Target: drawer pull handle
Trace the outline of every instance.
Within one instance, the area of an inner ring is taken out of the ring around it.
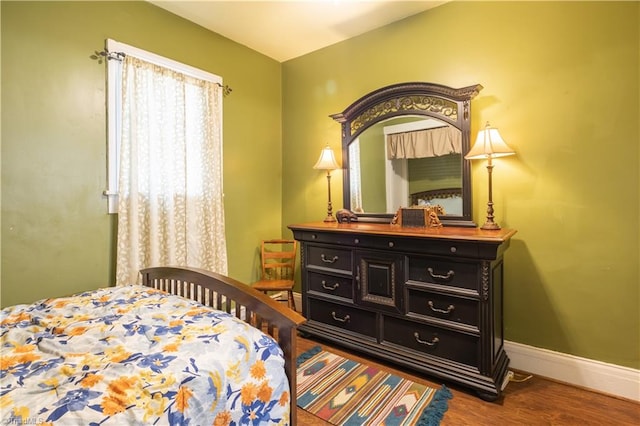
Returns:
[[[445,314],[448,314],[452,312],[455,308],[455,306],[453,305],[449,305],[446,310],[437,308],[434,307],[434,305],[433,301],[428,301],[428,305],[430,309],[434,312]]]
[[[337,317],[335,311],[332,311],[331,315],[334,320],[337,321],[345,323],[350,321],[350,316],[348,315],[346,315],[342,318]]]
[[[333,258],[329,259],[330,258],[326,258],[324,254],[321,254],[321,260],[325,263],[330,263],[330,264],[334,263],[339,259],[338,256],[333,256]]]
[[[434,336],[430,342],[429,341],[421,340],[418,332],[414,332],[414,336],[416,341],[421,344],[429,346],[434,346],[439,342],[439,338]]]
[[[453,270],[449,270],[446,275],[434,274],[434,269],[430,267],[426,269],[431,277],[432,278],[442,280],[450,280],[454,277],[455,273]]]
[[[334,291],[335,290],[339,287],[339,283],[336,282],[333,286],[328,286],[325,280],[322,280],[321,284],[323,289]]]

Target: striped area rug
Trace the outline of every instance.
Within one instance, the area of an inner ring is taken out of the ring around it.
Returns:
[[[407,380],[379,369],[356,362],[324,350],[318,345],[297,358],[297,406],[334,425],[341,426],[392,426],[409,425],[432,426],[438,425],[448,407],[448,400],[453,396],[445,386],[436,389]]]

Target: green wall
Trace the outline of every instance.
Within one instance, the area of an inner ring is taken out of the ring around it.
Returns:
[[[113,281],[115,217],[107,214],[107,205],[102,193],[106,186],[105,66],[89,58],[95,51],[103,49],[105,38],[111,38],[220,75],[233,90],[224,100],[224,183],[229,265],[229,275],[244,282],[257,278],[259,239],[281,235],[282,192],[281,64],[267,57],[145,2],[19,2],[1,1],[2,124],[2,277],[1,302],[3,306],[110,285]]]
[[[455,1],[369,33],[283,63],[284,180],[283,224],[322,220],[326,205],[326,184],[324,176],[311,168],[322,147],[327,143],[340,153],[340,126],[327,116],[342,111],[358,98],[379,87],[405,81],[425,81],[460,87],[480,83],[485,87],[472,103],[472,135],[489,119],[518,155],[497,160],[494,171],[494,198],[497,220],[502,226],[519,230],[505,256],[505,336],[510,341],[640,369],[639,218],[640,110],[639,106],[640,2],[461,2]],[[472,164],[474,220],[484,223],[487,197],[486,169],[482,163]],[[341,177],[334,172],[333,187],[334,210],[342,207]]]
[[[409,194],[420,191],[447,188],[460,188],[462,184],[461,154],[452,154],[435,157],[413,159],[408,162],[409,186]]]

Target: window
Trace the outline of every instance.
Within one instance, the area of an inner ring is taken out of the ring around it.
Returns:
[[[192,266],[226,274],[227,269],[222,188],[222,80],[214,75],[109,39],[107,49],[112,59],[108,60],[108,118],[109,140],[108,165],[109,173],[107,194],[110,213],[118,213],[116,284],[128,284],[137,281],[139,269],[155,265]]]
[[[107,189],[103,192],[107,199],[109,213],[117,213],[118,203],[118,188],[119,164],[122,116],[122,83],[123,59],[124,55],[130,55],[167,68],[222,86],[222,78],[216,75],[207,72],[137,48],[111,39],[107,39],[107,51],[113,54],[107,62],[108,71],[107,90],[108,147],[107,164],[108,171],[107,182]]]

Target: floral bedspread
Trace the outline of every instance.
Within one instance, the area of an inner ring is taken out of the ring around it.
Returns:
[[[117,425],[242,425],[289,424],[290,395],[282,351],[272,338],[226,313],[212,310],[192,301],[140,286],[129,286],[102,289],[64,298],[43,300],[30,305],[20,305],[3,309],[0,314],[0,424]]]

